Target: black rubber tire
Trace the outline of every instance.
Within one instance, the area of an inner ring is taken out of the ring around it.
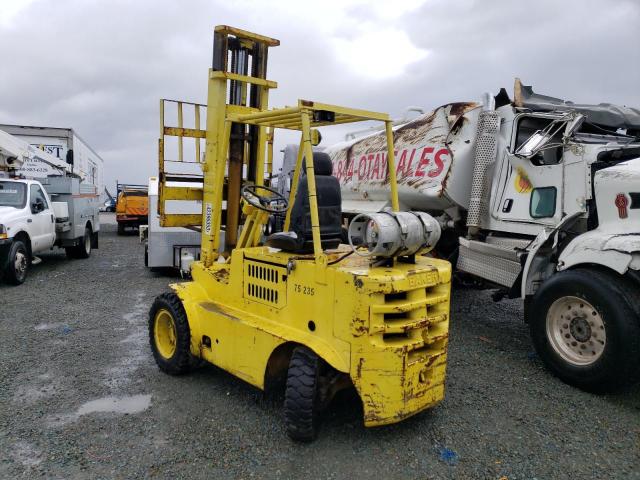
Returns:
[[[14,285],[22,285],[26,279],[31,263],[29,256],[29,250],[23,241],[19,240],[15,240],[10,247],[7,259],[7,264],[4,273],[4,278],[7,283]],[[21,253],[26,256],[27,262],[25,270],[22,272],[15,269],[15,258],[18,253]]]
[[[145,245],[144,256],[144,266],[146,267],[150,266],[148,264],[148,245]]]
[[[319,397],[319,380],[321,372],[322,360],[312,351],[304,347],[295,347],[290,360],[286,384],[284,406],[285,423],[288,435],[293,440],[301,442],[310,442],[316,438],[319,427],[320,402]]]
[[[124,224],[120,223],[118,223],[117,226],[117,235],[121,236],[125,234],[125,228]]]
[[[76,247],[77,251],[77,258],[86,259],[90,257],[92,250],[92,232],[91,227],[87,225],[85,229],[84,235],[81,239],[81,243]]]
[[[164,372],[173,375],[180,375],[190,372],[193,368],[199,364],[199,360],[192,355],[190,349],[190,330],[185,310],[179,297],[174,292],[168,292],[160,295],[156,298],[149,312],[149,336],[151,349],[155,360],[159,368]],[[176,348],[172,358],[166,359],[159,353],[155,343],[154,329],[156,312],[161,309],[166,309],[173,318],[176,329]]]
[[[533,342],[538,354],[549,370],[565,382],[584,390],[595,393],[603,393],[616,391],[636,383],[640,378],[640,295],[637,287],[620,275],[595,269],[578,269],[560,272],[544,283],[531,301],[530,329]],[[584,299],[596,309],[602,318],[605,327],[606,339],[605,347],[599,359],[590,365],[577,366],[565,361],[555,352],[548,339],[546,329],[547,312],[554,301],[564,296],[573,296]]]
[[[71,247],[65,247],[65,251],[68,258],[79,259],[86,259],[90,257],[92,250],[92,230],[88,225],[85,229],[84,235],[79,240],[79,244],[75,246]]]

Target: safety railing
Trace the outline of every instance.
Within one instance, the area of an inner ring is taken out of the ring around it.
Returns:
[[[158,210],[161,226],[166,227],[200,227],[202,222],[203,177],[202,168],[206,137],[206,105],[176,100],[160,99],[160,135],[158,149],[159,192]]]

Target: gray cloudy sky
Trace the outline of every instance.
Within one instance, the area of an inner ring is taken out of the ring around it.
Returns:
[[[397,117],[408,104],[431,108],[450,101],[477,100],[485,90],[496,92],[502,85],[511,91],[515,75],[539,92],[587,103],[611,102],[640,107],[640,0],[515,1],[511,0],[326,0],[316,3],[291,0],[252,1],[70,0],[0,0],[0,123],[72,127],[105,159],[107,184],[113,192],[114,181],[143,182],[156,171],[159,97],[205,102],[214,24],[228,24],[281,39],[281,45],[271,51],[268,77],[279,82],[279,88],[271,96],[271,106],[292,105],[298,97],[387,112]],[[326,139],[335,142],[345,132],[340,132]]]

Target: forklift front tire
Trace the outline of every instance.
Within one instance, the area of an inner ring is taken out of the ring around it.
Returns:
[[[296,441],[305,442],[313,441],[318,434],[320,406],[319,383],[322,361],[314,352],[304,347],[297,347],[293,352],[289,365],[286,385],[284,407],[285,420],[287,432],[290,438]]]
[[[190,331],[185,310],[178,296],[173,291],[158,296],[151,307],[149,315],[149,335],[152,352],[157,365],[163,372],[173,375],[179,375],[187,373],[193,369],[198,363],[197,359],[190,353]]]

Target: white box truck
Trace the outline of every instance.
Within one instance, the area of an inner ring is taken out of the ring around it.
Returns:
[[[71,165],[5,132],[0,129],[0,276],[9,283],[18,285],[24,282],[37,254],[56,247],[65,249],[67,256],[71,258],[88,258],[93,248],[98,248],[99,216],[99,195],[95,185],[83,181],[78,174],[72,173]],[[37,166],[38,170],[29,175],[19,174],[25,164]]]

